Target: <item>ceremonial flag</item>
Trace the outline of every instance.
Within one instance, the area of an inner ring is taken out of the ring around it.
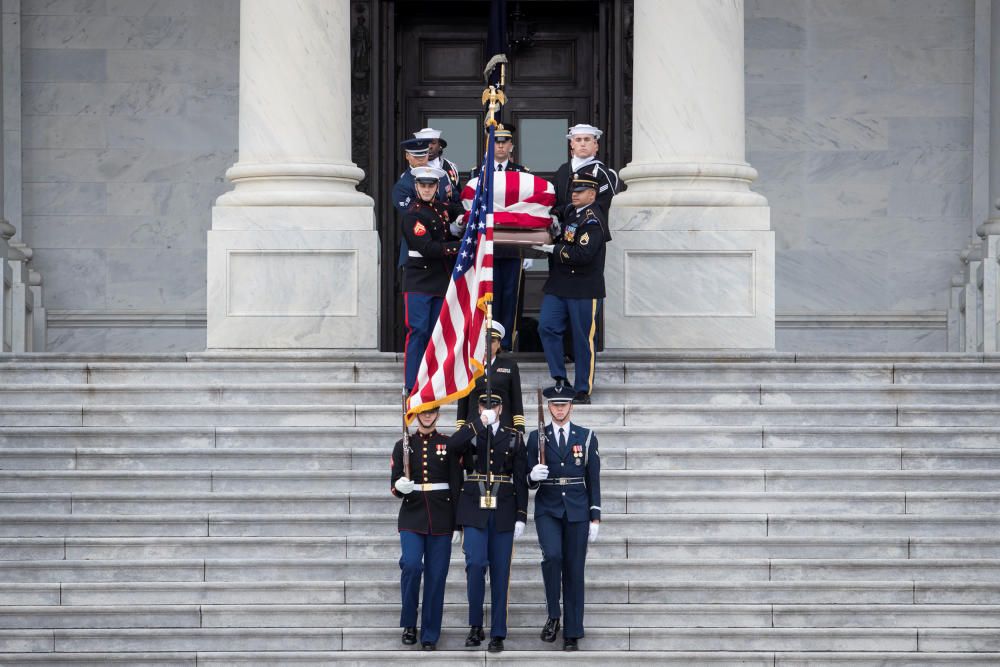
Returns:
[[[500,73],[497,65],[508,62],[506,57],[507,45],[506,4],[505,0],[491,0],[490,13],[487,36],[486,55],[488,61],[484,73],[487,85],[497,86],[500,82]]]
[[[416,382],[407,403],[406,419],[409,424],[416,414],[456,400],[472,392],[477,378],[484,374],[485,339],[486,303],[492,300],[493,284],[493,210],[492,179],[480,177],[472,202],[472,207],[442,308],[419,368]],[[490,126],[487,148],[480,174],[490,173],[493,162],[494,129]]]

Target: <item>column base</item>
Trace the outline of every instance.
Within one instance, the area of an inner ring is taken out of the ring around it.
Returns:
[[[774,233],[766,229],[690,229],[711,218],[711,211],[695,207],[643,211],[612,207],[611,216],[613,241],[608,244],[606,279],[608,297],[605,302],[605,349],[773,349],[775,344],[774,257]],[[671,218],[671,227],[681,227],[686,217],[688,230],[633,230],[628,223],[640,218],[655,219]],[[747,226],[756,227],[769,217],[768,207],[726,208],[727,215],[738,216],[740,209],[754,219]]]
[[[208,232],[208,261],[207,348],[212,349],[378,349],[379,240],[374,228],[374,215],[371,207],[251,207],[247,208],[217,207],[213,211],[213,229]],[[252,228],[234,229],[238,220]],[[321,219],[327,224],[325,229],[316,228]]]

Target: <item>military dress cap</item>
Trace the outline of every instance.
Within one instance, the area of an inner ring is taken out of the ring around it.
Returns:
[[[511,124],[498,124],[495,129],[494,134],[495,140],[499,142],[512,141],[515,130],[514,126]]]
[[[600,139],[603,133],[600,129],[588,124],[578,124],[569,128],[566,138],[571,140],[573,136],[584,134],[593,135],[595,139]]]
[[[502,405],[503,401],[500,395],[490,393],[492,394],[483,394],[479,397],[478,401],[480,405],[490,408]]]
[[[488,331],[489,337],[493,339],[502,339],[505,335],[506,331],[502,324],[495,320],[492,323],[491,327]]]
[[[446,176],[446,172],[438,168],[427,166],[422,166],[411,169],[411,173],[417,183],[437,183]]]
[[[572,387],[561,384],[557,384],[556,386],[550,387],[543,390],[543,396],[548,403],[562,404],[565,403],[573,403],[575,392]]]
[[[592,177],[586,175],[574,174],[572,181],[572,191],[576,192],[590,189],[597,190],[599,186],[597,181]]]
[[[417,138],[414,137],[401,142],[400,146],[408,153],[416,157],[426,156],[429,151],[429,139]]]
[[[443,131],[428,127],[413,133],[414,137],[419,139],[438,140],[441,147],[446,148],[448,143],[442,137],[442,132]]]

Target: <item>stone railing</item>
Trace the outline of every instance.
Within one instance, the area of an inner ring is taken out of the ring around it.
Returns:
[[[0,298],[0,328],[2,332],[2,343],[0,349],[5,352],[28,352],[45,350],[47,334],[46,315],[43,305],[42,276],[29,266],[34,251],[24,243],[10,240],[16,229],[5,221],[0,221],[0,260],[3,289]]]
[[[980,238],[970,243],[962,254],[963,270],[952,278],[948,317],[948,351],[975,352],[1000,352],[1000,221],[991,221],[980,226],[978,231]]]

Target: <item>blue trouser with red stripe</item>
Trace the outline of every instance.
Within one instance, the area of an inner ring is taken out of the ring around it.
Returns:
[[[414,292],[408,292],[404,294],[405,322],[407,333],[405,345],[404,368],[404,386],[411,390],[415,384],[420,364],[443,305],[444,297]]]
[[[402,554],[400,559],[402,607],[399,627],[416,627],[417,612],[421,579],[424,574],[424,591],[420,630],[420,642],[437,643],[441,630],[446,579],[451,557],[451,535],[428,535],[405,531],[399,531]]]

